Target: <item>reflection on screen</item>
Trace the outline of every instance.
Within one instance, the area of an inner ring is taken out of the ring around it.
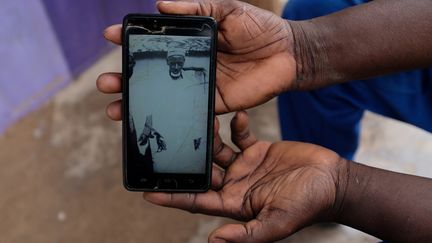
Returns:
[[[135,158],[134,162],[137,166],[145,167],[147,173],[183,173],[198,174],[205,173],[206,165],[207,128],[209,86],[210,47],[211,37],[142,35],[129,35],[129,42],[129,132],[129,146],[136,148],[131,158]]]

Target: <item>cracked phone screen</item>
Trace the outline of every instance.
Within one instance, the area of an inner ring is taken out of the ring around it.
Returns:
[[[182,30],[163,27],[159,30],[152,31],[140,26],[129,26],[128,29],[141,29],[143,33],[130,32],[128,39],[129,49],[128,53],[129,79],[129,146],[133,148],[131,156],[140,167],[145,167],[146,173],[176,173],[199,174],[205,173],[206,165],[209,95],[209,77],[211,36],[206,36],[201,33],[207,31],[205,26],[201,29],[190,29],[186,31],[189,35],[181,36]],[[190,35],[194,32],[200,32],[200,35]],[[169,31],[177,33],[170,36]]]

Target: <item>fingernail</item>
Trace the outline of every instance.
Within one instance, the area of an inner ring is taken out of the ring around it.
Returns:
[[[106,113],[109,118],[113,117],[112,116],[112,113],[110,107],[109,109],[109,105],[106,109]]]
[[[218,238],[215,238],[211,239],[210,243],[226,243],[229,241],[224,240],[226,239]]]
[[[157,4],[162,4],[160,3],[165,4],[170,4],[173,2],[169,1],[157,1],[156,5]]]

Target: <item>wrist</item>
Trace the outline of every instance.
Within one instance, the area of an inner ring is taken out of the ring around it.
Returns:
[[[280,18],[279,18],[282,23],[281,26],[283,26],[283,31],[278,32],[278,36],[274,37],[279,40],[277,44],[279,50],[277,54],[280,61],[273,66],[274,73],[272,74],[278,82],[273,85],[273,88],[275,88],[274,94],[278,95],[283,92],[290,91],[294,90],[292,85],[295,83],[296,79],[297,66],[295,58],[294,41],[294,35],[292,27],[290,21]]]
[[[330,80],[329,76],[331,76],[331,68],[329,67],[328,58],[326,51],[326,44],[324,40],[321,36],[322,34],[320,29],[316,27],[312,21],[288,21],[291,27],[294,41],[293,44],[293,52],[296,65],[296,78],[291,86],[291,90],[309,90],[314,89],[328,85]]]
[[[347,191],[349,188],[349,184],[354,162],[350,161],[338,156],[338,158],[332,166],[328,166],[330,174],[331,183],[330,184],[332,187],[327,196],[328,196],[326,200],[322,201],[323,203],[321,208],[321,212],[317,216],[315,222],[337,222],[344,207],[347,197]]]
[[[356,163],[342,158],[340,165],[336,169],[335,183],[335,187],[336,187],[334,200],[331,211],[330,219],[334,222],[338,222],[342,214],[347,202],[349,199],[348,197],[352,195],[347,191],[352,189],[351,179],[356,173]]]
[[[355,217],[359,217],[357,210],[362,205],[369,200],[368,196],[373,185],[370,184],[371,180],[376,177],[370,167],[351,161],[346,160],[346,168],[340,171],[335,202],[333,208],[333,221],[342,224],[351,225],[354,220],[355,222]]]

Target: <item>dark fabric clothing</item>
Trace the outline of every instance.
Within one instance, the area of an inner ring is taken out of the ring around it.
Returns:
[[[389,75],[367,80],[353,81],[309,92],[288,92],[279,96],[278,106],[282,135],[283,139],[307,142],[321,145],[335,151],[347,159],[352,159],[359,144],[360,121],[365,110],[369,111],[412,124],[432,133],[432,69],[423,69]],[[358,4],[364,3],[369,1],[327,0],[289,0],[282,17],[293,20],[304,20],[328,14]]]

